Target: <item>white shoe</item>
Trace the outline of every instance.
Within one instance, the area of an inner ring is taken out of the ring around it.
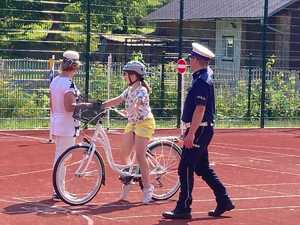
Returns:
[[[124,183],[122,186],[122,190],[120,196],[120,200],[125,200],[125,202],[128,198],[128,195],[131,189],[131,185],[130,183],[126,185]]]
[[[60,201],[61,200],[58,195],[54,192],[52,196],[52,200],[55,201]]]
[[[150,185],[150,187],[146,189],[145,187],[143,190],[143,195],[144,193],[143,199],[143,203],[147,204],[153,201],[152,197],[153,195],[154,190],[154,186],[152,185]]]

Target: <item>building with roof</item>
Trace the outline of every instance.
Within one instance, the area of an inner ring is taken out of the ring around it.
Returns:
[[[207,46],[214,51],[216,55],[215,64],[217,68],[233,70],[239,70],[241,66],[248,66],[250,63],[257,66],[261,65],[262,41],[262,26],[264,10],[264,0],[185,0],[184,5],[183,38],[184,42],[183,51],[186,52],[190,50],[192,41],[197,41]],[[300,0],[269,0],[268,14],[269,22],[267,28],[267,56],[273,55],[277,58],[275,66],[283,68],[300,68]],[[178,28],[180,9],[180,0],[175,0],[146,16],[143,21],[156,23],[156,29],[153,35],[163,38],[176,39],[178,34]]]

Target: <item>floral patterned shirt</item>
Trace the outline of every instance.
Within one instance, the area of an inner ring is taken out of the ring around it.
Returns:
[[[149,95],[147,90],[144,86],[140,85],[138,87],[134,87],[130,86],[126,89],[124,91],[121,95],[121,96],[125,102],[125,108],[127,112],[128,122],[134,123],[137,122],[144,120],[144,119],[153,117],[149,103]]]

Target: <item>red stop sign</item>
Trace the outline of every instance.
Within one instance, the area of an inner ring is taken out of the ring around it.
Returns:
[[[181,60],[180,58],[177,62],[177,71],[179,74],[184,75],[186,73],[187,65],[187,64],[185,60],[181,58]]]

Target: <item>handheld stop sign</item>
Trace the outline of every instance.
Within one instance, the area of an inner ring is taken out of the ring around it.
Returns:
[[[177,72],[182,75],[184,75],[186,73],[187,67],[187,62],[182,58],[178,60],[177,63]]]

